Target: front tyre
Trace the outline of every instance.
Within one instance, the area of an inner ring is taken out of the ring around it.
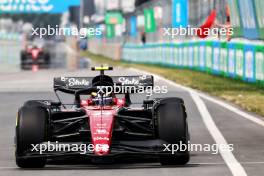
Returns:
[[[18,114],[16,128],[16,163],[18,167],[25,168],[41,168],[45,166],[46,162],[46,158],[22,158],[24,157],[26,152],[31,150],[32,148],[31,144],[36,144],[41,143],[47,140],[47,127],[48,113],[47,109],[44,108],[39,106],[24,106],[19,110]]]
[[[44,60],[45,58],[44,63],[44,64],[47,69],[50,68],[51,62],[50,58],[50,54],[49,53],[45,53],[44,56]]]
[[[27,67],[26,63],[27,57],[26,52],[22,51],[20,54],[20,66],[21,70],[26,70],[26,65]]]
[[[187,121],[187,117],[183,100],[178,98],[169,98],[165,99],[159,100],[160,102],[158,106],[157,104],[156,111],[158,126],[158,137],[169,144],[174,144],[178,145],[182,144],[186,146],[188,145],[189,137]],[[169,153],[160,156],[160,163],[163,165],[182,165],[187,164],[190,158],[188,149],[184,151],[177,151],[176,154]]]

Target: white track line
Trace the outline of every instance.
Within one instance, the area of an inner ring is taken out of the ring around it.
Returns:
[[[154,76],[161,80],[162,80],[174,86],[175,87],[180,87],[189,92],[196,105],[207,128],[209,132],[215,141],[217,145],[223,145],[223,144],[227,146],[228,144],[224,137],[219,130],[214,122],[212,117],[209,112],[205,104],[200,97],[200,93],[198,93],[195,91],[189,88],[181,86],[178,85],[173,82],[161,77],[157,75],[156,75],[151,74]],[[220,154],[234,176],[247,176],[246,172],[242,166],[237,160],[231,151],[225,150],[227,151],[219,150]],[[135,70],[138,72],[142,72],[141,70],[133,69],[131,70]]]
[[[195,103],[207,128],[213,138],[218,146],[223,145],[228,146],[228,144],[224,137],[219,130],[213,120],[206,106],[202,100],[197,93],[191,93],[191,96]],[[228,150],[222,151],[224,150],[219,150],[220,154],[234,176],[245,176],[247,175],[244,169],[241,165],[236,159],[232,152]]]
[[[264,121],[259,118],[256,117],[240,110],[239,109],[220,100],[218,100],[212,97],[202,93],[198,92],[195,90],[188,87],[183,86],[174,82],[164,78],[158,75],[144,71],[133,68],[131,68],[129,69],[138,72],[140,72],[144,74],[150,74],[159,79],[171,85],[182,89],[191,93],[195,93],[199,95],[199,96],[203,98],[227,109],[239,115],[239,116],[244,118],[248,120],[264,127]]]

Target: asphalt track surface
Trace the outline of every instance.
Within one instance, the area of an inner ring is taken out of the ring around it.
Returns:
[[[186,104],[187,110],[191,143],[198,144],[205,144],[226,143],[234,145],[234,152],[224,152],[217,154],[213,154],[210,152],[204,152],[195,151],[191,152],[191,160],[186,166],[178,167],[163,167],[158,163],[127,163],[101,166],[97,166],[88,164],[76,165],[47,165],[45,169],[25,170],[16,167],[14,157],[14,143],[15,119],[17,110],[26,100],[33,99],[57,99],[52,91],[52,81],[54,76],[90,76],[96,74],[86,70],[75,72],[71,72],[64,70],[44,70],[34,73],[28,71],[13,73],[1,73],[0,78],[0,157],[0,176],[31,176],[29,175],[50,176],[81,175],[98,176],[120,175],[133,176],[147,175],[156,176],[174,176],[178,175],[187,176],[197,175],[202,176],[225,176],[234,175],[241,176],[245,175],[254,176],[264,176],[264,134],[263,117],[259,117],[253,114],[248,114],[260,123],[253,122],[227,108],[189,91],[162,79],[158,77],[155,78],[155,85],[167,85],[169,92],[166,94],[156,94],[152,97],[167,97],[174,96],[183,98]],[[111,75],[136,75],[141,72],[130,69],[115,68]],[[141,95],[133,95],[132,101],[139,104],[145,97]],[[237,109],[238,112],[245,113],[241,110]]]

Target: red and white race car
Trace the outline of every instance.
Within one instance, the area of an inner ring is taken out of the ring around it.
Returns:
[[[45,50],[43,46],[38,46],[35,44],[30,44],[26,46],[25,50],[21,51],[20,62],[20,66],[22,70],[30,69],[33,67],[31,66],[36,66],[40,68],[49,68],[50,66],[50,54]]]
[[[47,100],[32,100],[28,101],[19,109],[17,118],[16,129],[16,160],[17,166],[24,168],[44,167],[47,161],[59,159],[69,160],[75,158],[79,158],[91,161],[92,163],[99,164],[113,162],[122,158],[151,158],[155,159],[164,165],[168,164],[185,165],[189,160],[189,150],[172,151],[165,149],[172,144],[188,144],[189,138],[187,119],[184,103],[182,99],[176,97],[149,99],[144,100],[141,106],[136,106],[131,102],[130,93],[138,93],[138,89],[148,89],[154,86],[153,76],[149,75],[125,76],[109,76],[104,74],[105,70],[112,70],[112,67],[95,67],[91,69],[100,71],[100,75],[93,77],[64,77],[54,78],[54,87],[55,93],[62,92],[74,95],[74,104],[63,104],[58,96],[59,102]]]

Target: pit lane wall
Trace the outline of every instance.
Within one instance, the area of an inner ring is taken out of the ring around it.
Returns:
[[[1,33],[0,34],[0,72],[6,72],[17,71],[19,70],[20,60],[21,42],[20,36],[16,34],[12,34],[4,35]]]
[[[78,42],[77,39],[74,37],[67,37],[65,43],[66,43],[65,47],[66,53],[66,68],[69,70],[73,71],[78,69],[79,55],[80,50],[79,52]]]
[[[100,41],[93,40],[89,40],[88,43],[88,50],[93,53],[96,54],[111,58],[115,60],[120,60],[122,55],[122,45],[119,43],[108,43]]]
[[[251,44],[247,42],[200,41],[189,42],[191,41],[186,41],[178,44],[170,43],[157,44],[135,45],[125,45],[122,49],[122,60],[128,62],[151,64],[170,67],[202,71],[210,74],[219,75],[235,79],[239,79],[248,82],[260,84],[264,87],[264,47],[263,43],[259,43]]]

